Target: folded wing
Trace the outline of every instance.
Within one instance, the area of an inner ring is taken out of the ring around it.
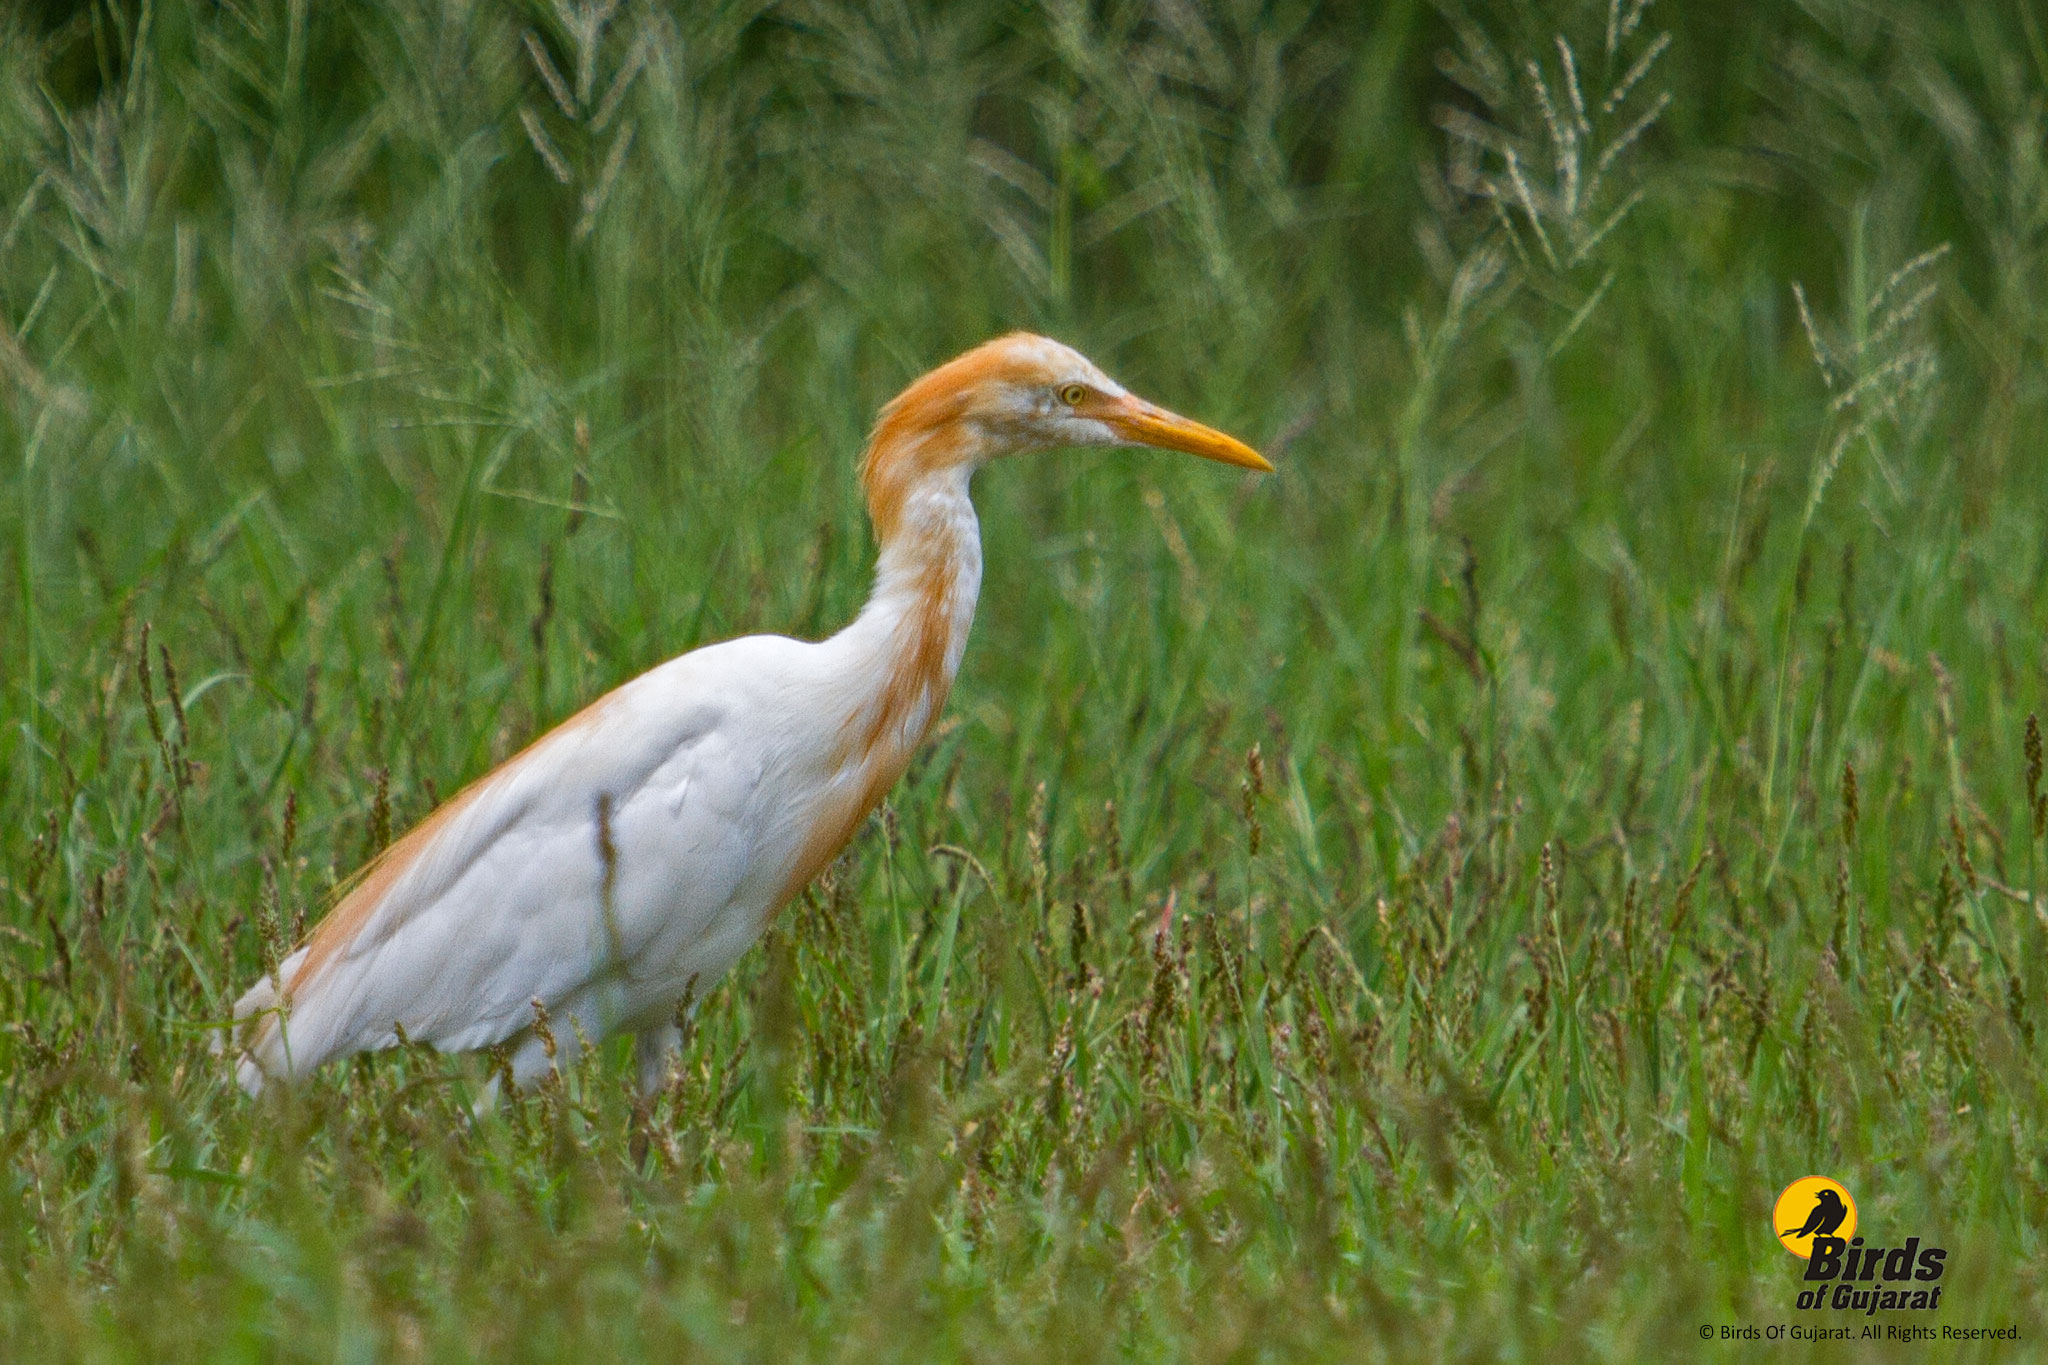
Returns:
[[[748,817],[761,800],[766,769],[743,756],[761,746],[734,742],[752,708],[721,692],[718,653],[752,642],[736,641],[672,661],[599,700],[450,800],[367,867],[305,945],[280,965],[286,998],[264,977],[235,1006],[242,1026],[237,1079],[254,1094],[268,1078],[303,1075],[335,1055],[393,1045],[399,1034],[451,1051],[488,1046],[516,1037],[532,1025],[532,1000],[581,1012],[594,1037],[681,984],[666,980],[748,897],[760,822]]]

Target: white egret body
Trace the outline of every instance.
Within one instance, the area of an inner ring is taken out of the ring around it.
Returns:
[[[918,380],[882,410],[861,473],[880,550],[874,593],[855,621],[823,642],[755,635],[704,647],[668,661],[607,694],[459,793],[375,859],[280,971],[284,993],[266,976],[238,1001],[238,1079],[253,1094],[268,1080],[302,1076],[336,1056],[393,1046],[400,1035],[450,1052],[507,1044],[515,1081],[532,1082],[549,1064],[534,1028],[536,999],[554,1016],[559,1047],[633,1031],[644,1089],[659,1082],[684,994],[707,989],[846,843],[905,768],[943,706],[966,645],[983,567],[969,480],[980,464],[1005,455],[1057,446],[1149,444],[1265,471],[1271,465],[1238,441],[1131,396],[1073,349],[1042,337],[1016,333],[982,345]]]

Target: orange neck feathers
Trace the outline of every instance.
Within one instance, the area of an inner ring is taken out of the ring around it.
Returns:
[[[959,388],[932,382],[954,367],[948,365],[921,380],[883,410],[862,463],[862,481],[880,552],[873,595],[862,620],[879,627],[884,658],[882,685],[855,725],[855,752],[870,754],[889,740],[901,761],[906,761],[944,704],[963,650],[979,585],[981,566],[978,528],[966,486],[981,451],[971,425],[960,420]]]
[[[970,626],[981,573],[978,528],[966,484],[979,455],[970,429],[958,420],[959,406],[920,382],[884,409],[866,451],[860,473],[880,551],[874,589],[861,615],[835,639],[866,664],[855,672],[879,680],[862,684],[833,761],[846,783],[820,813],[773,905],[777,907],[794,896],[837,855],[904,770],[947,699]]]

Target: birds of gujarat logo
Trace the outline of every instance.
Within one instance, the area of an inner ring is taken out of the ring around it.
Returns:
[[[1802,1258],[1812,1258],[1815,1238],[1839,1238],[1845,1242],[1853,1236],[1857,1223],[1857,1212],[1854,1200],[1840,1182],[1821,1176],[1806,1176],[1792,1182],[1778,1197],[1772,1210],[1772,1228],[1783,1246],[1793,1254]]]

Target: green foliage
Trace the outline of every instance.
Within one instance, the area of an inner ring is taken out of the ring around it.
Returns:
[[[1813,1171],[1845,1180],[1869,1230],[1953,1247],[1941,1322],[2043,1330],[2048,1171],[2040,712],[2048,702],[2048,515],[2036,449],[2048,408],[2048,36],[2027,4],[1808,0],[1796,6],[822,3],[363,6],[165,1],[0,20],[0,1254],[0,1338],[10,1359],[755,1356],[771,1358],[1666,1358],[1709,1322],[1790,1320],[1795,1271],[1765,1223],[1778,1188]],[[852,465],[874,407],[921,368],[1012,326],[1056,332],[1144,393],[1261,443],[1282,471],[1262,481],[1152,455],[1060,453],[987,471],[978,490],[990,563],[974,642],[941,734],[866,832],[702,1007],[671,1085],[641,1109],[617,1045],[533,1094],[473,1114],[490,1063],[403,1051],[336,1066],[296,1094],[244,1100],[206,1030],[390,835],[598,692],[693,644],[748,630],[824,634],[858,609],[871,557]]]

